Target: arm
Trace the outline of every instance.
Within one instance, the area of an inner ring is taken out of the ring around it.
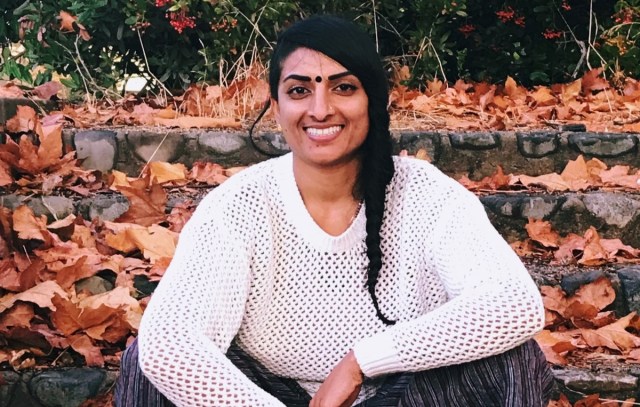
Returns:
[[[521,344],[541,329],[544,323],[544,310],[538,290],[519,258],[491,225],[479,200],[469,192],[454,188],[455,193],[434,231],[429,248],[433,253],[435,267],[446,288],[449,298],[448,302],[415,320],[400,322],[386,331],[360,341],[354,348],[357,359],[365,375],[370,377],[400,371],[418,371],[467,362],[501,353]]]
[[[254,406],[283,406],[280,402],[256,386],[227,359],[224,354],[240,326],[250,285],[250,253],[245,241],[228,230],[225,226],[223,211],[214,204],[211,193],[199,206],[181,234],[175,256],[154,294],[144,314],[139,333],[139,359],[142,370],[152,383],[177,406],[249,405]]]

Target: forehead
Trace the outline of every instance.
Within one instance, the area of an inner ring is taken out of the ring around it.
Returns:
[[[285,59],[282,65],[280,80],[285,77],[291,74],[295,74],[309,76],[314,76],[318,75],[325,77],[338,73],[341,73],[348,70],[344,66],[324,54],[317,51],[306,48],[298,48]]]

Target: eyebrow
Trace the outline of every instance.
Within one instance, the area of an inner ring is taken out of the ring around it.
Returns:
[[[295,74],[291,74],[289,75],[283,79],[283,83],[284,82],[291,79],[300,81],[305,82],[309,82],[312,80],[311,77],[302,75]],[[328,76],[328,80],[331,81],[341,78],[345,76],[353,75],[354,74],[350,71],[346,71],[339,73]]]

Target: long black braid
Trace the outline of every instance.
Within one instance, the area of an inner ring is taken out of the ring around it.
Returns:
[[[379,319],[389,326],[396,322],[389,319],[381,312],[375,289],[383,262],[380,233],[384,218],[386,189],[394,174],[391,136],[389,130],[389,114],[387,110],[388,96],[388,82],[383,67],[372,40],[355,24],[333,16],[315,16],[308,19],[297,22],[280,35],[270,63],[269,83],[272,97],[276,100],[282,65],[287,56],[300,47],[316,50],[340,63],[359,79],[368,97],[369,131],[366,139],[361,148],[362,164],[353,193],[356,199],[364,198],[366,219],[366,243],[368,260],[366,285]]]

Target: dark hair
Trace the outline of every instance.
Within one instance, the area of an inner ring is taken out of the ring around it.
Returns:
[[[279,36],[270,64],[269,82],[271,95],[277,101],[277,92],[283,62],[295,50],[302,47],[317,51],[340,63],[360,80],[368,98],[369,131],[361,148],[362,156],[362,165],[356,181],[354,196],[364,199],[366,211],[366,240],[368,263],[366,285],[371,296],[377,315],[385,324],[390,325],[395,323],[384,316],[380,309],[376,295],[375,288],[382,265],[382,252],[380,246],[380,230],[382,225],[385,205],[386,188],[394,174],[394,166],[392,158],[392,144],[389,129],[390,120],[387,108],[388,98],[388,83],[381,60],[370,37],[355,24],[337,17],[323,15],[309,18],[295,23]]]

